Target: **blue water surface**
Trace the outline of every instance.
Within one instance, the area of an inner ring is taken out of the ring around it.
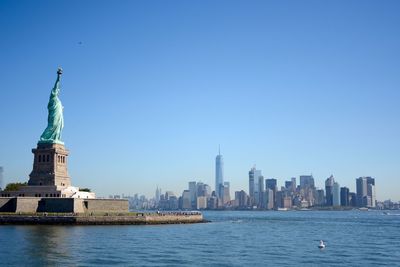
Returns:
[[[285,212],[267,211],[208,211],[203,214],[212,223],[177,225],[140,226],[0,226],[0,266],[161,266],[334,266],[400,266],[400,213],[393,212],[385,213],[381,211],[289,211]],[[321,250],[316,247],[321,239],[327,242],[327,247]]]

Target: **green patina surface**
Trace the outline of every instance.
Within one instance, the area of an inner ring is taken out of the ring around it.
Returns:
[[[62,130],[64,126],[63,113],[63,107],[60,100],[58,96],[60,91],[60,78],[62,73],[62,69],[60,67],[57,72],[57,78],[54,86],[51,92],[49,101],[48,106],[48,123],[46,128],[42,134],[40,138],[39,143],[43,143],[52,144],[56,143],[59,144],[64,144],[61,140],[61,136]]]

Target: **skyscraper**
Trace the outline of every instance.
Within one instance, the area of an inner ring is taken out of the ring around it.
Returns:
[[[236,191],[235,194],[235,201],[238,208],[241,209],[247,208],[248,204],[248,197],[245,191],[241,190],[242,191]]]
[[[315,184],[314,179],[312,175],[303,175],[301,176],[300,177],[300,195],[302,196],[303,200],[307,202],[308,204],[308,206],[314,206],[315,202]]]
[[[291,179],[292,185],[292,191],[295,192],[296,190],[297,185],[296,184],[296,177],[292,177]]]
[[[345,187],[341,187],[343,188],[340,188],[340,192],[341,206],[347,206],[351,205],[349,203],[349,188]]]
[[[191,196],[190,190],[184,190],[182,194],[182,204],[181,208],[187,210],[192,209],[192,205]]]
[[[208,185],[201,182],[198,182],[197,185],[197,197],[201,196],[210,197],[211,195],[211,187]]]
[[[340,206],[341,201],[340,200],[340,187],[339,183],[335,182],[333,185],[332,196],[332,200],[333,206]]]
[[[370,202],[367,203],[367,206],[370,207],[375,207],[376,198],[375,193],[375,179],[371,177],[367,177],[367,196],[370,198]]]
[[[366,177],[361,177],[357,179],[356,180],[356,188],[357,202],[357,206],[362,207],[364,206],[364,197],[368,196],[367,195],[367,181]]]
[[[223,158],[221,154],[219,149],[219,153],[216,157],[215,182],[215,190],[217,197],[222,198],[224,193],[225,192],[221,192],[221,186],[219,185],[223,185],[224,181],[223,176]]]
[[[230,183],[228,182],[224,182],[223,189],[223,203],[225,204],[231,200],[230,193]]]
[[[250,203],[251,201],[250,205],[253,205],[254,199],[254,175],[255,167],[253,167],[249,172],[249,191]]]
[[[285,181],[285,189],[289,191],[292,191],[292,181]]]
[[[376,203],[375,190],[375,185],[371,183],[368,183],[368,179],[367,181],[367,207],[371,207],[373,208],[376,206],[375,201]]]
[[[277,180],[272,178],[264,180],[266,181],[266,190],[267,188],[272,190],[275,191],[277,190]]]
[[[375,205],[375,179],[371,177],[361,177],[357,179],[356,180],[356,188],[357,202],[357,206],[362,207],[374,207]]]
[[[266,188],[266,193],[265,191],[266,199],[266,209],[270,210],[273,209],[274,209],[274,191],[268,188]]]
[[[258,178],[258,199],[259,197],[258,203],[258,207],[261,208],[265,208],[266,206],[265,192],[264,183],[264,177],[262,175],[259,175]],[[260,173],[261,174],[261,170]]]
[[[276,198],[277,186],[277,180],[272,178],[270,179],[266,179],[265,181],[266,185],[266,189],[270,189],[272,191],[272,195],[270,191],[269,193],[268,200],[270,204],[268,205],[270,206],[272,205],[272,208],[277,208]],[[272,199],[272,203],[271,202]]]
[[[362,207],[375,207],[376,198],[375,193],[375,179],[371,177],[361,177],[357,179],[356,180],[356,192],[357,206]]]
[[[197,205],[197,183],[194,181],[191,182],[190,181],[188,185],[189,189],[189,193],[191,205],[195,208]]]
[[[323,189],[318,189],[317,191],[316,189],[315,202],[314,204],[317,206],[324,206],[325,204],[325,198],[324,193],[325,193]]]
[[[262,179],[261,183],[262,182],[263,184],[263,178],[259,178],[262,177],[261,170],[257,170],[254,166],[249,172],[249,189],[251,205],[253,205],[258,206],[260,202],[260,194],[261,194],[263,190],[262,189],[260,193],[260,180]]]
[[[302,189],[307,188],[313,188],[315,187],[314,180],[313,176],[311,175],[304,175],[300,176],[300,186]]]
[[[157,204],[160,200],[161,192],[161,189],[157,186],[155,194],[155,199]]]
[[[4,181],[3,180],[3,176],[4,168],[0,166],[0,189],[3,189],[3,185],[4,187],[3,183]]]
[[[357,205],[357,198],[356,193],[353,192],[349,192],[349,205],[353,207],[356,207]]]
[[[332,174],[330,177],[326,179],[325,184],[326,201],[326,205],[328,206],[332,206],[333,204],[333,197],[332,193],[334,182],[334,178]]]

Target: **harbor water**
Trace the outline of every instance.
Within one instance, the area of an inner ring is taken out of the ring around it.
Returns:
[[[0,226],[0,266],[7,266],[192,266],[374,266],[400,266],[400,212],[364,211],[205,211],[204,216],[210,223],[176,225],[120,226]],[[326,248],[322,250],[318,248],[320,239],[326,242]]]

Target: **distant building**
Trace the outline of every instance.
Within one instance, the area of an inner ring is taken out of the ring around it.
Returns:
[[[367,203],[367,207],[375,208],[376,206],[375,188],[375,185],[371,183],[367,185],[367,194],[368,198]]]
[[[300,177],[300,188],[314,188],[315,186],[314,179],[312,175],[303,175],[301,176]]]
[[[196,208],[197,204],[197,183],[194,181],[188,183],[189,191],[190,198],[191,208]]]
[[[366,206],[366,203],[364,203],[364,199],[367,195],[367,178],[365,177],[361,177],[357,179],[356,180],[356,186],[357,202],[357,206],[361,207]]]
[[[292,185],[292,192],[295,192],[296,190],[297,185],[296,184],[296,177],[292,177],[291,179]]]
[[[375,197],[376,199],[375,192],[375,179],[371,177],[361,177],[357,179],[356,180],[356,186],[357,202],[357,206],[362,207],[375,207]]]
[[[339,183],[336,182],[333,184],[332,197],[333,206],[340,206],[340,187]]]
[[[325,193],[323,189],[318,189],[317,191],[316,189],[315,201],[315,205],[318,206],[324,206],[325,204],[325,197],[324,193]]]
[[[201,196],[205,196],[206,192],[205,194],[205,184],[201,182],[197,182],[196,185],[196,195],[197,197]]]
[[[368,205],[368,207],[376,208],[376,203],[375,186],[375,179],[371,177],[367,177],[367,194],[371,199],[371,203],[367,203],[371,205]]]
[[[172,210],[177,210],[179,208],[179,204],[178,199],[176,196],[170,196],[168,200],[169,209]]]
[[[251,201],[250,205],[253,205],[254,201],[254,190],[255,192],[254,187],[255,186],[254,179],[255,171],[255,167],[253,168],[249,171],[249,191],[250,203]]]
[[[198,198],[197,196],[197,209],[207,209],[207,197],[203,196],[199,196]]]
[[[0,191],[4,188],[4,184],[3,184],[4,182],[3,172],[4,174],[4,168],[0,166]]]
[[[211,195],[211,187],[208,185],[201,182],[198,182],[197,185],[197,196],[200,197],[198,196],[203,196],[210,197]]]
[[[285,181],[285,189],[289,191],[292,191],[292,181]]]
[[[325,184],[326,202],[326,206],[332,206],[333,204],[333,186],[335,181],[333,175],[330,176],[330,177],[326,179]]]
[[[175,210],[179,208],[182,208],[183,204],[183,197],[178,198],[172,191],[166,191],[164,195],[163,193],[160,197],[160,201],[158,205],[158,208],[164,210]],[[190,200],[190,198],[188,190],[184,190],[187,192],[185,193],[184,193],[188,201],[187,200],[187,204]]]
[[[341,187],[340,190],[340,200],[341,206],[350,206],[349,199],[349,188],[345,187]]]
[[[207,203],[208,209],[218,209],[218,198],[215,196],[213,196],[208,199],[208,205]]]
[[[301,176],[300,177],[300,193],[303,199],[304,202],[305,200],[308,204],[308,207],[316,205],[315,204],[315,184],[314,179],[312,175],[303,175]]]
[[[210,197],[212,192],[211,188],[212,187],[207,184],[204,184],[203,188],[204,196],[209,197]]]
[[[283,199],[283,208],[287,209],[291,209],[292,207],[292,198],[289,196],[285,196]]]
[[[266,209],[270,210],[273,209],[274,209],[274,191],[268,188],[267,187],[265,194],[266,192]]]
[[[357,197],[356,193],[352,192],[350,192],[349,195],[349,205],[353,207],[356,207],[357,205]]]
[[[264,178],[261,174],[259,177],[258,175],[258,208],[264,209],[266,207],[265,194],[264,182]]]
[[[260,194],[262,194],[263,190],[262,188],[260,191],[260,183],[261,179],[263,184],[263,178],[261,172],[261,170],[257,170],[254,166],[249,172],[249,188],[251,203],[252,206],[259,206],[260,200]]]
[[[223,196],[223,190],[221,193],[220,189],[221,189],[220,185],[223,185],[224,181],[223,176],[223,172],[224,164],[222,154],[221,156],[220,151],[219,149],[219,153],[216,157],[215,179],[215,192],[216,190],[217,197],[222,198]]]
[[[241,190],[242,191],[236,191],[235,194],[235,200],[236,206],[240,209],[244,209],[248,207],[248,196],[245,191]]]
[[[277,190],[277,180],[272,178],[268,179],[265,180],[266,184],[265,187],[266,185],[266,189],[270,189],[276,192]]]
[[[224,182],[223,189],[223,203],[225,204],[229,202],[230,200],[231,202],[230,191],[230,183],[228,182]]]
[[[274,208],[276,209],[279,208],[283,208],[283,204],[284,196],[285,196],[283,191],[277,191],[275,194],[275,204]]]
[[[190,190],[184,190],[182,194],[182,204],[181,208],[184,209],[188,210],[192,209],[192,198]]]
[[[272,197],[272,202],[273,203],[269,202],[269,205],[272,205],[272,209],[278,208],[277,207],[276,199],[277,187],[277,180],[273,178],[269,178],[271,179],[266,179],[265,182],[266,189],[270,189],[272,191],[272,195],[271,196],[270,192],[268,197],[270,198]]]
[[[155,194],[155,200],[157,204],[160,200],[161,194],[161,189],[157,186]]]

